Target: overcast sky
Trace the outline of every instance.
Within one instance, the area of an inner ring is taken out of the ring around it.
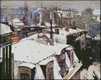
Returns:
[[[58,6],[56,7],[67,8],[73,8],[78,10],[82,10],[81,11],[85,9],[85,8],[89,8],[89,7],[93,9],[100,9],[100,1],[33,1],[29,0],[31,1],[27,1],[29,7],[42,7],[40,6],[47,7],[51,7],[56,6],[54,7]],[[24,6],[24,1],[15,1],[11,0],[13,1],[2,1],[1,3],[1,7],[5,7],[3,6],[10,8],[11,7],[15,7]]]

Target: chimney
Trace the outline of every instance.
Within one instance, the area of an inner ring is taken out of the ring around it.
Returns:
[[[55,16],[54,18],[55,14],[55,13],[51,11],[50,14],[50,19],[52,19],[52,24],[55,24]]]
[[[40,14],[39,21],[39,25],[43,24],[42,23],[42,20],[43,14],[41,10],[39,13]]]
[[[13,33],[12,34],[11,39],[12,43],[16,44],[17,43],[21,40],[21,37],[15,32]]]
[[[73,29],[76,29],[77,28],[76,23],[77,22],[73,21]]]
[[[52,21],[52,12],[50,12],[50,33],[51,45],[53,45],[54,44],[53,39],[53,32]]]
[[[55,13],[53,11],[52,21],[53,19],[53,24],[55,24]]]

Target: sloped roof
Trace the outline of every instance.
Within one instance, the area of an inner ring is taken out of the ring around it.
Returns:
[[[57,54],[60,54],[60,51],[64,48],[68,46],[69,45],[64,45],[56,43],[54,46],[49,45],[45,45],[37,42],[35,40],[31,39],[33,37],[35,36],[33,36],[30,38],[27,38],[22,40],[18,43],[13,45],[13,47],[12,51],[14,54],[14,60],[21,61],[25,61],[31,63],[29,62],[34,63],[36,63],[43,59],[44,58],[45,58],[51,55],[55,54],[59,55]],[[45,64],[50,61],[48,58],[47,60],[44,61],[46,62],[42,61],[44,62],[40,64]]]
[[[16,22],[22,22],[17,18],[15,18],[11,21]]]
[[[11,33],[12,32],[10,28],[11,27],[5,24],[0,23],[0,35],[6,34],[7,33]]]
[[[24,24],[20,19],[16,18],[15,17],[12,21],[14,25],[20,25],[24,26]]]

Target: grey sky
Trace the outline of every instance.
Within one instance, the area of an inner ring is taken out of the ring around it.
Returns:
[[[40,6],[47,7],[51,7],[56,6],[54,7],[58,6],[56,7],[67,8],[72,8],[77,9],[82,11],[83,10],[86,8],[90,8],[89,7],[93,9],[100,9],[100,1],[27,1],[29,7],[42,7]],[[11,0],[13,1],[2,1],[1,3],[1,7],[5,7],[12,8],[13,7],[24,6],[24,1],[15,1]]]

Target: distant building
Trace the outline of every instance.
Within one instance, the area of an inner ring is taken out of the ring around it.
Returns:
[[[23,27],[24,29],[24,24],[19,18],[15,18],[12,20],[12,24],[13,26],[15,31],[20,31]]]
[[[101,22],[101,14],[100,10],[94,10],[93,13],[94,17],[95,15],[97,20],[99,22]]]

